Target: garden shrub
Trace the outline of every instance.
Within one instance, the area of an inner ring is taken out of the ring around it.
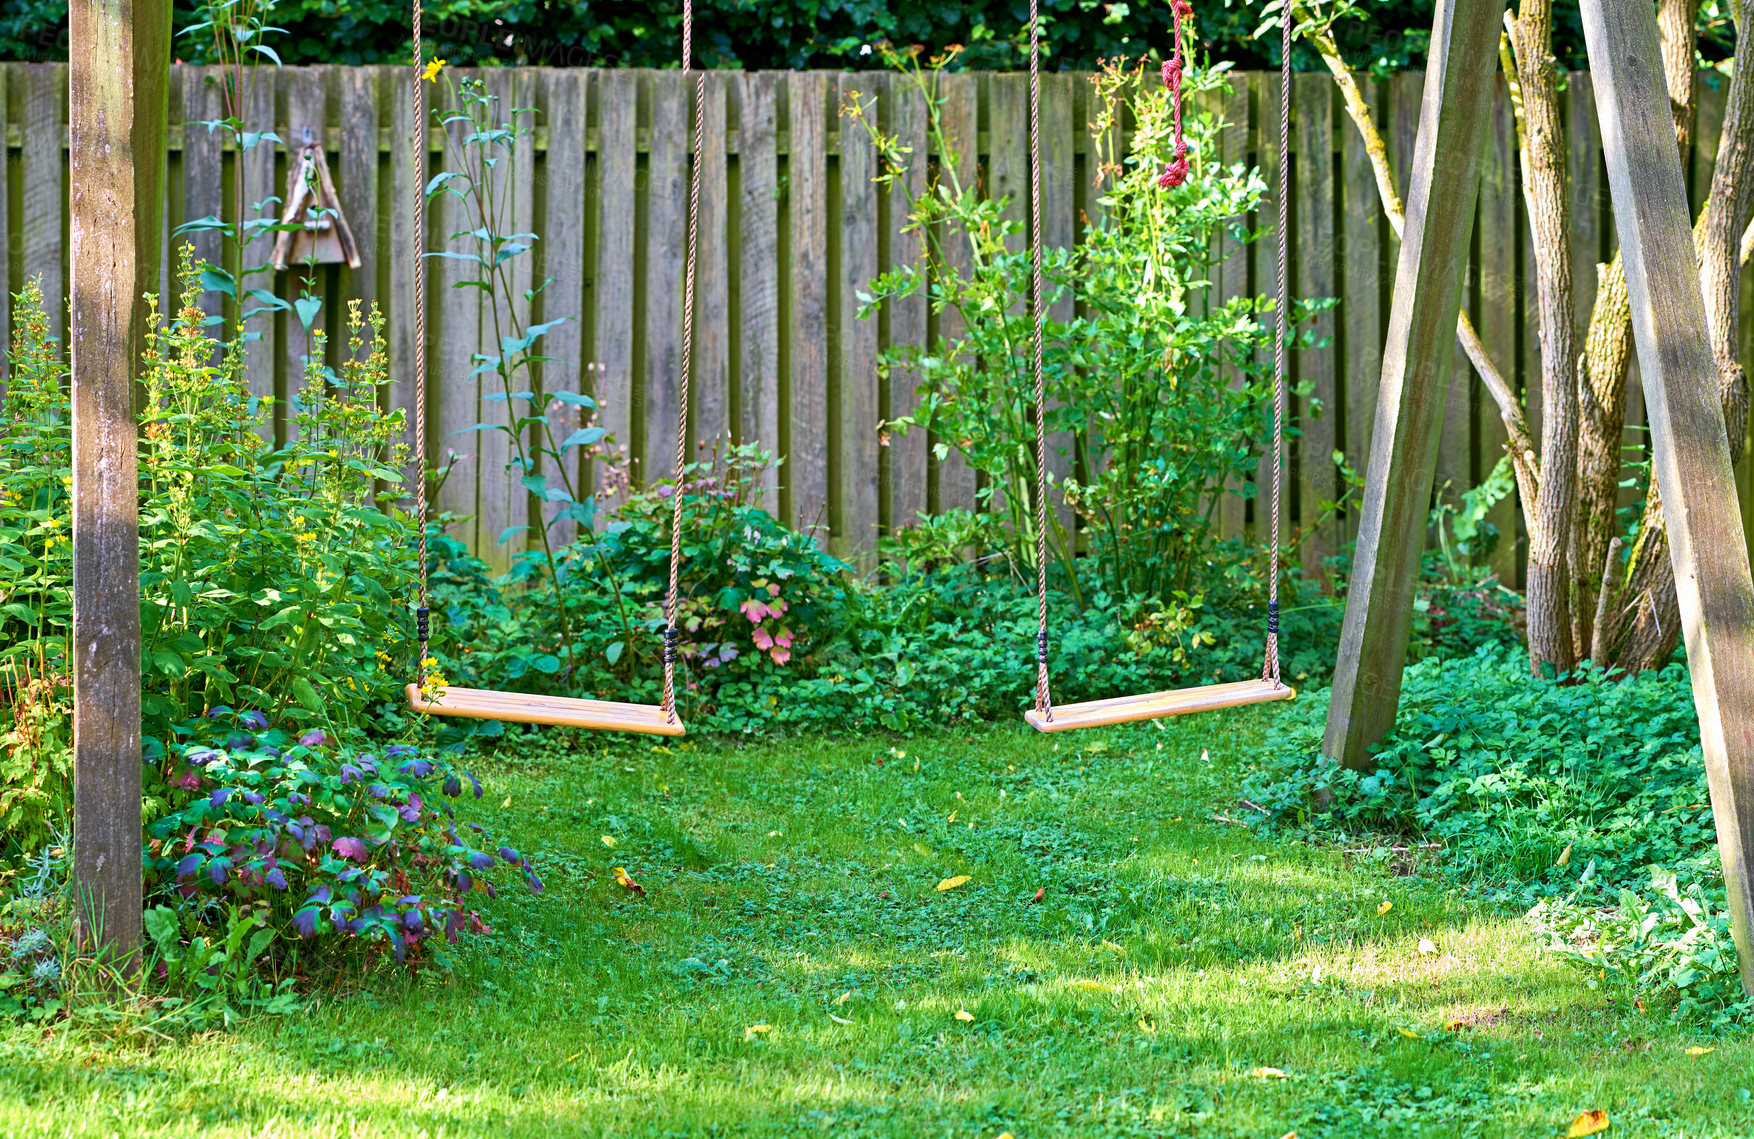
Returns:
[[[1247,245],[1257,235],[1244,224],[1266,191],[1257,170],[1205,160],[1221,124],[1209,115],[1192,115],[1188,128],[1197,172],[1175,190],[1161,187],[1157,179],[1173,152],[1173,111],[1167,91],[1135,70],[1109,65],[1098,74],[1089,98],[1093,146],[1105,175],[1101,203],[1077,248],[1044,251],[1045,300],[1071,315],[1045,321],[1043,359],[1049,441],[1072,474],[1052,480],[1080,522],[1076,533],[1050,515],[1047,547],[1069,593],[1080,600],[1086,588],[1119,597],[1164,598],[1193,589],[1218,534],[1218,512],[1230,481],[1251,496],[1270,418],[1272,301],[1257,296],[1218,301],[1211,284],[1221,234]],[[884,301],[926,296],[933,310],[957,313],[958,339],[885,350],[879,368],[895,382],[919,383],[917,409],[888,425],[896,431],[930,431],[942,456],[954,451],[985,476],[980,505],[1002,521],[1006,552],[1016,565],[1034,567],[1036,468],[1032,318],[1026,304],[1033,268],[1023,222],[977,191],[977,171],[959,169],[930,85],[932,69],[946,65],[946,55],[922,63],[918,52],[885,53],[926,96],[936,160],[927,175],[928,189],[909,199],[909,226],[925,235],[926,257],[888,271],[871,283],[861,315],[875,319]],[[867,129],[881,156],[884,182],[905,191],[907,170],[928,158],[880,131],[869,103],[854,98],[842,109],[851,129]],[[1200,72],[1191,81],[1189,100],[1223,84],[1223,73]],[[1296,306],[1293,328],[1332,301],[1311,299]],[[1305,525],[1333,505],[1310,501],[1303,512]]]
[[[1522,650],[1486,645],[1467,658],[1430,658],[1406,669],[1396,724],[1378,751],[1372,773],[1346,771],[1319,755],[1327,702],[1319,697],[1286,708],[1261,765],[1246,780],[1243,795],[1268,810],[1271,823],[1329,837],[1388,833],[1438,842],[1437,872],[1493,899],[1525,905],[1543,946],[1582,966],[1676,1000],[1679,1013],[1692,1018],[1724,1007],[1739,989],[1729,940],[1724,886],[1689,680],[1683,664],[1628,677],[1588,666],[1562,679],[1531,676]]]
[[[36,851],[56,830],[67,830],[71,773],[71,678],[66,656],[72,609],[72,563],[70,538],[71,436],[66,367],[50,334],[39,282],[32,279],[18,296],[4,402],[0,404],[0,831],[15,850]]]
[[[274,967],[284,970],[313,958],[294,951],[306,942],[329,959],[388,954],[398,963],[445,963],[443,947],[461,934],[484,929],[473,903],[477,894],[491,896],[514,873],[535,893],[543,888],[530,863],[509,845],[494,847],[479,824],[460,822],[448,800],[482,791],[475,777],[444,758],[401,743],[370,752],[337,743],[323,729],[274,726],[260,713],[217,708],[199,720],[176,726],[174,745],[150,758],[181,803],[148,827],[147,887],[163,908],[147,927],[165,955],[214,952],[202,930],[228,930],[230,956],[242,950],[248,963],[266,951]],[[237,929],[240,919],[254,928],[246,944]]]

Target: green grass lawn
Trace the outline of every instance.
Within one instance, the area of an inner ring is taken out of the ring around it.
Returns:
[[[1535,958],[1518,916],[1480,908],[1417,876],[1400,877],[1373,861],[1256,836],[1235,823],[1237,769],[1275,710],[1259,708],[1140,727],[1044,738],[1016,726],[903,741],[615,744],[558,733],[490,768],[481,820],[528,852],[549,885],[544,897],[504,896],[490,907],[495,933],[464,950],[453,976],[375,981],[317,999],[306,1012],[154,1047],[12,1029],[0,1034],[0,1130],[8,1134],[281,1136],[540,1135],[1199,1136],[1560,1136],[1582,1110],[1607,1110],[1615,1137],[1754,1135],[1754,1044],[1741,1037],[1703,1039],[1592,992],[1576,974]],[[618,865],[646,887],[643,899],[613,881]]]

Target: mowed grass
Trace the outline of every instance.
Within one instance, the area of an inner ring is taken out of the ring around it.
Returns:
[[[495,934],[464,949],[451,977],[372,979],[290,1016],[154,1047],[12,1029],[0,1037],[0,1133],[73,1136],[712,1135],[1013,1136],[1560,1136],[1582,1110],[1605,1109],[1614,1135],[1694,1137],[1754,1135],[1754,1046],[1740,1036],[1704,1039],[1592,992],[1577,975],[1536,958],[1517,915],[1482,909],[1418,876],[1398,877],[1367,860],[1255,835],[1238,824],[1237,771],[1275,710],[1261,708],[1145,726],[1042,738],[1017,725],[915,739],[647,746],[552,733],[488,762],[480,820],[527,851],[548,881],[545,897],[505,896],[488,907]],[[613,881],[618,865],[646,887],[640,898]]]

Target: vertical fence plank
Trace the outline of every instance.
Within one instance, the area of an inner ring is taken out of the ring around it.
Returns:
[[[427,124],[416,124],[407,70],[384,67],[379,78],[387,92],[387,119],[390,126],[389,193],[380,249],[381,279],[387,289],[391,319],[387,327],[391,368],[390,402],[405,413],[403,440],[409,447],[413,478],[423,478],[428,467],[442,456],[441,432],[429,421],[427,439],[415,439],[414,409],[417,385],[424,381],[432,394],[433,364],[438,358],[432,350],[443,330],[431,320],[443,310],[438,281],[444,265],[425,259],[422,253],[435,247],[427,234],[414,235],[414,198],[423,189],[415,183],[413,160],[417,127],[424,153]],[[427,274],[428,359],[415,361],[413,318],[415,274]],[[437,229],[436,216],[429,221],[429,233]]]
[[[491,389],[491,379],[472,375],[482,317],[481,290],[461,283],[479,277],[481,268],[451,257],[435,258],[428,345],[434,356],[429,373],[429,387],[437,413],[435,431],[442,463],[450,469],[438,495],[437,510],[470,517],[454,533],[485,559],[497,552],[497,532],[483,532],[478,491],[490,462],[503,463],[503,442],[492,438],[497,432],[472,429],[477,422],[492,422],[480,394]],[[452,237],[473,227],[460,190],[448,185],[430,201],[429,251],[475,252],[472,239]],[[437,160],[429,166],[429,174],[436,174],[443,164]],[[462,127],[450,126],[445,131],[460,132]]]
[[[840,121],[840,269],[836,321],[840,348],[835,414],[839,422],[840,455],[832,467],[835,486],[835,547],[856,564],[867,568],[873,563],[879,522],[878,387],[876,368],[879,329],[875,318],[859,318],[859,292],[869,292],[869,282],[878,272],[878,232],[875,148],[866,130],[842,114]],[[839,77],[837,106],[856,98],[874,120],[877,110],[868,76],[845,72]]]
[[[787,76],[789,144],[787,167],[787,207],[789,253],[789,390],[790,420],[786,429],[787,458],[785,483],[792,525],[815,534],[825,545],[828,516],[828,468],[827,197],[826,110],[830,98],[827,74],[794,72]]]
[[[739,442],[761,446],[779,459],[781,452],[779,371],[779,267],[776,132],[776,94],[784,73],[768,71],[742,74],[735,79],[731,89],[737,100],[739,128],[740,213],[737,245],[740,340],[735,370],[740,421],[736,432]],[[761,475],[759,505],[778,518],[778,468],[770,465]]]
[[[506,430],[492,430],[479,433],[478,554],[497,572],[504,572],[519,552],[542,543],[527,531],[514,529],[531,525],[534,502],[521,480],[528,472],[519,465],[518,447]],[[532,284],[532,254],[525,253],[506,260],[495,284],[495,304],[483,297],[480,328],[473,351],[477,354],[499,356],[501,338],[517,335],[530,324],[530,306],[526,294]],[[502,235],[534,232],[534,152],[529,139],[522,140],[508,152],[498,149],[491,228]],[[486,74],[487,91],[494,99],[492,114],[494,123],[533,126],[534,76],[530,70],[499,69]],[[529,409],[527,403],[509,397],[528,388],[531,376],[522,371],[505,380],[489,372],[480,375],[481,421],[506,428]],[[528,431],[520,435],[528,457]]]
[[[242,295],[243,290],[256,289],[273,294],[275,286],[273,269],[255,273],[247,272],[270,262],[274,233],[243,227],[263,216],[276,214],[273,200],[281,194],[276,184],[276,147],[265,139],[240,155],[234,170],[239,182],[243,216],[238,222],[242,234],[257,233],[242,248],[237,280],[240,288],[239,314],[245,335],[255,338],[248,345],[244,369],[251,395],[258,400],[273,401],[272,415],[264,418],[262,433],[267,440],[284,440],[285,394],[276,381],[280,323],[272,305]],[[251,132],[276,132],[278,125],[276,112],[279,72],[265,68],[255,68],[246,76],[243,93],[245,129]]]
[[[1303,298],[1335,297],[1335,201],[1332,110],[1333,82],[1327,75],[1310,73],[1293,77],[1296,274],[1295,296]],[[1301,561],[1306,573],[1318,579],[1325,560],[1338,551],[1340,538],[1336,520],[1318,521],[1326,504],[1338,500],[1338,480],[1332,457],[1337,445],[1336,418],[1340,409],[1336,380],[1335,315],[1331,309],[1316,317],[1310,330],[1329,347],[1301,350],[1297,364],[1299,381],[1310,386],[1310,395],[1299,399],[1299,427],[1297,478],[1301,502]]]
[[[729,276],[727,256],[728,192],[726,145],[726,102],[727,72],[707,72],[703,152],[697,159],[702,165],[699,226],[700,246],[697,255],[697,302],[695,316],[695,351],[691,416],[694,443],[693,458],[708,459],[713,447],[722,445],[729,434],[730,395],[729,380]]]
[[[1345,368],[1341,378],[1346,398],[1343,449],[1353,470],[1361,471],[1369,452],[1382,364],[1383,318],[1381,302],[1384,259],[1382,232],[1385,227],[1373,166],[1363,138],[1352,122],[1345,120],[1335,124],[1341,135],[1339,187],[1344,248],[1344,271],[1341,278],[1341,330]],[[1373,112],[1379,109],[1377,84],[1366,73],[1356,77]],[[1346,537],[1355,536],[1360,503],[1354,500],[1348,503]],[[1383,119],[1378,113],[1374,120],[1380,125]]]
[[[683,86],[660,72],[647,74],[651,110],[646,203],[645,290],[645,359],[643,432],[633,452],[641,462],[639,477],[654,480],[669,477],[674,452],[679,374],[683,276],[687,224],[689,95]]]
[[[941,102],[941,125],[954,162],[941,155],[937,178],[941,184],[959,186],[964,193],[978,190],[980,172],[977,145],[978,88],[976,76],[964,73],[939,73],[935,95]],[[976,505],[976,474],[952,441],[931,437],[933,448],[943,444],[947,451],[938,468],[938,511],[973,510]],[[965,278],[972,262],[966,237],[942,227],[939,239],[943,246],[947,272]],[[938,338],[945,342],[960,340],[965,327],[959,310],[948,306],[938,314]]]
[[[584,366],[584,280],[586,264],[586,167],[587,77],[584,71],[558,68],[542,72],[541,108],[549,139],[543,178],[544,212],[535,249],[534,279],[538,287],[532,320],[553,325],[536,344],[536,354],[544,357],[533,380],[543,392],[587,393],[589,387]],[[559,460],[543,455],[538,466],[556,489],[567,486],[580,501],[588,495],[578,451],[570,450]],[[558,402],[548,404],[549,431],[558,445],[592,417],[582,406]],[[572,519],[557,519],[564,503],[542,503],[531,525],[544,525],[556,548],[571,541],[577,532]],[[542,428],[531,427],[533,437]]]
[[[222,69],[206,67],[182,68],[183,118],[182,128],[183,214],[185,224],[205,218],[222,219],[226,213],[223,197],[223,134],[203,124],[221,119],[225,113],[218,81],[222,76]],[[223,243],[218,229],[197,229],[175,239],[177,248],[192,245],[194,261],[217,266],[222,263]],[[209,317],[224,315],[223,294],[210,290],[202,294],[201,307]]]
[[[1052,258],[1057,250],[1071,250],[1075,245],[1077,229],[1071,75],[1049,74],[1041,77],[1041,218],[1044,261]],[[1071,432],[1057,431],[1048,435],[1048,469],[1053,486],[1049,493],[1049,504],[1062,528],[1070,535],[1075,525],[1074,513],[1065,499],[1063,487],[1073,468],[1074,438]],[[1049,321],[1069,322],[1074,314],[1069,286],[1063,296],[1050,302],[1047,313]],[[1052,282],[1044,282],[1048,297],[1054,296]]]
[[[1248,76],[1232,75],[1232,87],[1225,91],[1219,104],[1219,113],[1223,123],[1216,140],[1216,159],[1226,167],[1250,161],[1250,117]],[[1216,263],[1212,277],[1216,303],[1221,307],[1235,300],[1253,295],[1249,278],[1249,249],[1237,238],[1246,218],[1227,219],[1216,242]],[[1233,475],[1226,483],[1218,508],[1218,533],[1225,538],[1239,538],[1244,535],[1248,503],[1244,496],[1244,479]],[[1234,365],[1221,364],[1221,372],[1230,388],[1241,388],[1247,381],[1246,375]]]
[[[889,258],[894,266],[923,266],[924,235],[908,226],[911,201],[926,193],[928,110],[922,90],[904,75],[892,75],[888,82],[886,118],[889,133],[910,150],[906,177],[892,182],[885,193]],[[928,472],[926,433],[912,429],[903,435],[887,430],[887,480],[881,505],[890,532],[914,524],[928,508]],[[923,294],[888,301],[888,346],[926,348],[927,300]],[[882,415],[887,421],[911,414],[917,406],[919,377],[916,369],[896,368],[889,372]]]
[[[1005,200],[1005,220],[1021,223],[1026,227],[1006,240],[1007,249],[1016,252],[1027,247],[1030,198],[1030,161],[1028,145],[1028,76],[1005,72],[987,78],[988,170],[987,197],[992,200]],[[989,508],[1004,511],[1010,488],[1000,485],[993,487]],[[1027,311],[1027,301],[1020,298],[1014,308],[1018,311]],[[1027,374],[1028,364],[1022,363],[1019,374]],[[1025,354],[1029,351],[1025,344],[1015,350]]]
[[[341,136],[336,173],[338,198],[355,241],[361,264],[359,270],[341,266],[338,326],[345,320],[346,299],[357,299],[364,315],[380,297],[378,277],[381,257],[407,257],[407,250],[381,249],[379,230],[380,153],[379,148],[381,71],[368,67],[333,68],[337,76],[334,97],[338,100]],[[403,152],[392,140],[392,160]]]
[[[64,261],[66,178],[63,142],[66,130],[68,68],[65,64],[29,64],[13,71],[24,80],[21,160],[23,181],[21,229],[22,266],[25,279],[40,278],[43,302],[51,333],[66,351],[66,301]]]
[[[637,156],[636,145],[639,73],[627,70],[606,70],[598,73],[598,196],[596,256],[592,285],[593,311],[583,318],[593,321],[593,342],[596,369],[592,376],[599,423],[608,431],[622,463],[630,463],[636,442],[635,393],[645,390],[632,379],[635,359],[636,189]],[[600,464],[594,474],[599,511],[614,509],[621,489],[609,464]]]
[[[1517,364],[1517,336],[1520,317],[1517,287],[1517,251],[1514,239],[1519,213],[1516,128],[1507,85],[1501,79],[1494,94],[1484,158],[1479,202],[1480,260],[1478,328],[1490,356],[1506,378],[1514,382]],[[1479,477],[1486,477],[1503,457],[1506,435],[1500,411],[1482,384],[1471,384],[1478,400]],[[1514,496],[1507,496],[1486,516],[1501,536],[1489,563],[1502,581],[1514,580],[1516,567],[1515,530],[1517,518]]]
[[[326,271],[321,265],[309,274],[303,266],[291,266],[277,273],[276,293],[291,304],[307,293],[325,302],[307,330],[296,312],[284,311],[280,317],[286,396],[294,400],[306,382],[306,359],[309,354],[322,358],[315,346],[316,333],[344,327],[344,319],[329,312],[329,299],[324,296]],[[291,160],[307,135],[315,142],[324,141],[327,116],[326,68],[292,67],[281,70],[280,77],[286,108],[285,146],[287,154],[286,179],[296,176]],[[273,208],[276,215],[282,215],[291,194],[289,186],[283,183],[275,191],[284,201]],[[271,237],[265,248],[272,250],[273,241]]]

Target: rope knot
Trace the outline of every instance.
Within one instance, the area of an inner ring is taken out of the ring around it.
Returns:
[[[1165,61],[1161,68],[1161,77],[1164,85],[1173,92],[1179,93],[1180,85],[1184,70],[1184,63],[1179,54]]]
[[[1184,184],[1189,176],[1188,147],[1186,140],[1177,142],[1174,159],[1168,164],[1158,180],[1158,184],[1164,188],[1174,188]]]
[[[1173,0],[1171,7],[1174,15],[1178,22],[1192,17],[1193,11],[1191,4],[1186,0]]]

